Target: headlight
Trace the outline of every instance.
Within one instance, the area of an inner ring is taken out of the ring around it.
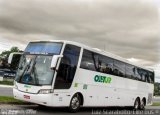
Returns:
[[[53,93],[53,90],[51,89],[41,89],[40,91],[39,89],[39,94],[44,94]]]

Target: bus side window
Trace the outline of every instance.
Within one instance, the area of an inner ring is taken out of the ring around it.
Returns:
[[[113,74],[117,76],[125,77],[125,63],[124,63],[120,61],[114,60],[114,67]]]
[[[147,71],[143,69],[142,74],[142,81],[147,82],[147,78],[148,74],[147,76]]]
[[[142,72],[140,68],[136,67],[134,67],[134,79],[137,80],[141,81],[142,79]]]
[[[62,57],[61,61],[58,71],[55,83],[55,89],[69,89],[71,86],[72,82],[74,78],[77,67],[80,51],[80,47],[79,47],[72,45],[66,45],[65,50],[64,48],[63,59]]]
[[[84,69],[93,70],[91,71],[96,71],[96,70],[97,64],[96,66],[97,62],[97,56],[94,55],[96,54],[92,52],[87,50],[84,50],[83,53],[82,59],[80,67]]]
[[[126,77],[132,79],[134,79],[134,66],[130,65],[131,64],[126,64]]]
[[[149,83],[154,83],[154,73],[152,72],[148,72],[148,76],[149,74],[148,79]]]
[[[113,59],[110,58],[105,56],[99,55],[99,62],[101,62],[101,65],[99,66],[100,68],[100,72],[108,74],[113,74]]]

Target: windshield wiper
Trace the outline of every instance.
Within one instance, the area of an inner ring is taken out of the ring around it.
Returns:
[[[39,85],[39,81],[37,77],[36,69],[35,64],[36,66],[36,63],[37,55],[34,61],[33,66],[32,66],[30,74],[33,73],[34,75],[33,74],[35,81],[36,85]]]
[[[30,60],[30,61],[25,67],[25,68],[20,76],[20,80],[19,81],[23,80],[22,79],[22,78],[26,72],[27,71],[29,70],[32,60]]]
[[[35,57],[29,61],[29,63],[25,66],[25,68],[20,76],[20,80],[19,80],[19,83],[20,81],[24,82],[24,81],[22,81],[23,77],[25,76],[25,74],[29,74],[31,78],[31,70],[32,70],[34,62],[35,63],[36,57]],[[25,57],[26,58],[26,57]],[[32,65],[31,65],[32,64]],[[31,69],[30,68],[31,68]],[[26,82],[25,82],[26,83]]]

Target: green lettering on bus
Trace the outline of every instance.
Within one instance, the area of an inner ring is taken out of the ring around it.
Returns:
[[[97,74],[94,78],[95,82],[98,82],[99,80],[99,76]]]
[[[31,88],[31,86],[29,85],[24,85],[25,88]]]
[[[113,78],[105,76],[97,75],[94,77],[94,81],[96,82],[105,83],[111,83],[112,79]]]

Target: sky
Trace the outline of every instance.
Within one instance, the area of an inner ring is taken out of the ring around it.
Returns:
[[[30,41],[35,40],[52,40],[56,39],[69,40],[78,42],[116,54],[136,64],[142,65],[149,68],[154,68],[156,75],[156,81],[160,82],[160,47],[160,35],[159,37],[160,29],[160,0],[0,0],[0,52],[7,50],[13,46],[18,46],[22,51]]]

